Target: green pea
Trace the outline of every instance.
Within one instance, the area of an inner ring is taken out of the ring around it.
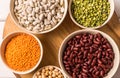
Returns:
[[[107,19],[110,13],[110,2],[109,4],[108,0],[73,0],[71,8],[72,14],[76,21],[80,24],[86,27],[94,27],[99,26],[104,23]]]

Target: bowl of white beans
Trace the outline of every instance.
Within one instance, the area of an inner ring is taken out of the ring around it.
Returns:
[[[67,13],[68,4],[67,0],[11,0],[10,5],[10,14],[15,24],[19,27],[28,32],[35,34],[42,34],[47,33],[57,28],[63,21]]]
[[[39,69],[33,76],[33,78],[66,78],[64,75],[62,70],[58,67],[50,65],[46,66],[45,66]]]

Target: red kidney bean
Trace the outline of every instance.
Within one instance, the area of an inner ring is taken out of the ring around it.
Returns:
[[[65,68],[65,69],[72,77],[73,78],[101,78],[105,77],[112,67],[113,67],[114,63],[113,60],[114,62],[114,53],[112,47],[106,38],[104,38],[100,33],[96,34],[84,33],[83,34],[79,34],[72,38],[67,42],[66,47],[63,53],[63,64]]]

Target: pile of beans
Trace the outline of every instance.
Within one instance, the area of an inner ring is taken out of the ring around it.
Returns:
[[[14,13],[19,23],[20,24],[25,28],[30,31],[36,32],[40,32],[48,30],[52,28],[58,24],[56,23],[59,23],[63,16],[64,12],[64,0],[15,0],[14,11]]]
[[[107,19],[110,13],[110,2],[109,4],[108,0],[73,0],[71,8],[72,14],[74,18],[77,22],[78,23],[86,27],[94,27],[102,25]]]
[[[62,73],[57,67],[51,66],[47,66],[45,67],[44,67],[35,74],[34,78],[64,78],[63,74]]]
[[[111,45],[107,39],[103,37],[100,33],[94,34],[86,33],[82,33],[77,35],[72,38],[67,42],[66,47],[63,53],[63,64],[65,68],[65,69],[72,77],[73,78],[102,78],[106,76],[113,66],[114,62],[113,64],[114,58],[114,53]]]

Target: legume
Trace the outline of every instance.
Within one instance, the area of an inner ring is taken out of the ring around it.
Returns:
[[[61,71],[55,67],[51,66],[47,66],[45,67],[44,67],[35,74],[34,78],[64,78],[64,77]]]
[[[8,43],[6,47],[5,54],[5,58],[8,65],[8,66],[14,70],[19,71],[25,71],[30,69],[34,67],[37,63],[40,57],[40,47],[36,39],[29,35],[25,34],[20,34],[16,36],[11,39]]]
[[[14,11],[14,13],[20,25],[21,25],[25,28],[30,31],[36,32],[40,32],[48,30],[52,28],[57,24],[59,23],[62,18],[64,13],[64,0],[15,0]]]
[[[77,35],[72,38],[67,42],[66,47],[63,53],[63,64],[66,70],[72,77],[73,78],[102,78],[106,76],[107,74],[111,69],[113,67],[114,53],[111,45],[106,38],[104,38],[100,33],[96,34],[85,33]]]
[[[109,4],[108,0],[73,0],[72,2],[71,9],[73,17],[76,21],[78,23],[81,25],[85,26],[86,27],[94,27],[102,25],[107,19],[110,13],[110,2]]]

